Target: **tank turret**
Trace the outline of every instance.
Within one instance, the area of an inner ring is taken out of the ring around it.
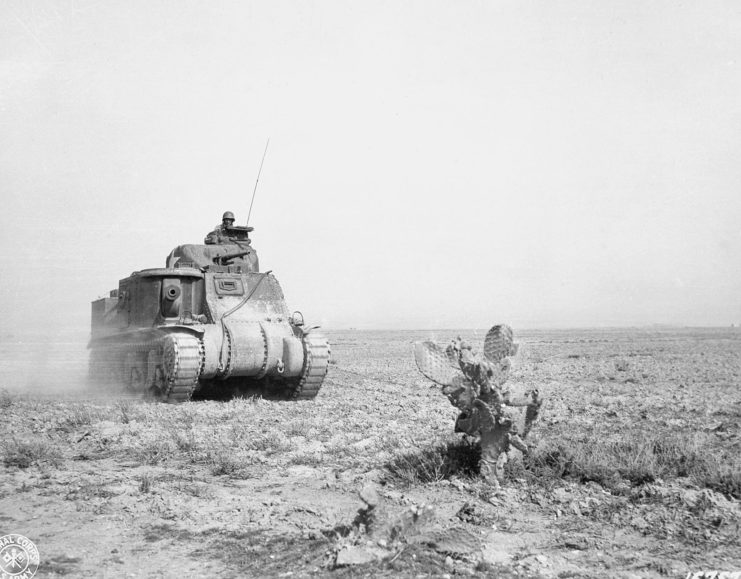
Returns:
[[[92,332],[90,344],[90,375],[93,380],[122,383],[132,391],[156,396],[169,402],[183,402],[194,396],[223,397],[238,394],[257,394],[278,399],[305,400],[314,398],[320,389],[328,368],[329,346],[322,334],[306,327],[300,312],[290,313],[278,280],[269,272],[260,272],[257,254],[248,235],[251,227],[231,227],[223,231],[228,237],[217,243],[179,245],[167,256],[165,267],[134,272],[106,297],[92,302]]]
[[[168,268],[195,268],[205,271],[214,271],[221,267],[230,267],[232,271],[239,273],[259,272],[259,262],[256,251],[249,246],[233,244],[221,244],[217,245],[182,245],[177,247],[167,256],[166,263]]]

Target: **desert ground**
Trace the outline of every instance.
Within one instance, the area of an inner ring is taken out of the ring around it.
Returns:
[[[457,411],[417,369],[411,352],[415,340],[433,339],[443,343],[460,333],[480,349],[485,331],[328,331],[333,355],[325,385],[314,402],[291,403],[252,398],[167,405],[109,391],[85,382],[85,333],[63,333],[43,339],[6,334],[1,337],[0,428],[0,535],[19,533],[34,541],[40,552],[39,577],[622,577],[682,577],[704,571],[741,572],[741,330],[670,328],[517,332],[520,351],[514,361],[510,383],[540,390],[546,402],[528,440],[533,449],[528,456],[513,456],[498,494],[477,475],[477,445],[452,431]]]

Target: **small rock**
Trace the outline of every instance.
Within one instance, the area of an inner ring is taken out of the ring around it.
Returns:
[[[564,540],[564,546],[570,549],[580,551],[589,549],[589,543],[585,536],[574,536]]]
[[[393,501],[400,501],[404,498],[402,493],[398,491],[394,490],[389,490],[385,492],[384,491],[383,496],[386,498]]]
[[[359,497],[370,507],[374,507],[378,505],[380,501],[380,498],[376,490],[375,485],[370,483],[365,485],[361,491],[360,490]]]
[[[364,564],[381,559],[385,553],[368,548],[352,546],[350,546],[338,552],[335,564],[337,567]]]
[[[453,559],[449,556],[447,556],[445,560],[445,567],[450,570],[452,570],[455,568],[455,564]]]

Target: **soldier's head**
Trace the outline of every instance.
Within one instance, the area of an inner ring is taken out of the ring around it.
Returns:
[[[223,226],[229,228],[233,226],[235,219],[234,215],[232,212],[228,211],[223,214],[222,221]]]

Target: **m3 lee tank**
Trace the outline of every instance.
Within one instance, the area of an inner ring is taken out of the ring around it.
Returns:
[[[318,394],[328,369],[329,347],[327,340],[313,328],[306,327],[300,312],[289,313],[279,281],[269,272],[260,273],[258,258],[249,238],[247,227],[230,227],[229,238],[215,245],[179,245],[166,258],[166,268],[138,270],[119,282],[118,289],[110,292],[110,296],[92,302],[92,329],[90,345],[90,378],[97,382],[122,383],[133,392],[152,395],[172,403],[189,401],[192,395],[222,398],[240,394],[257,394],[270,398],[289,400],[311,400]]]

